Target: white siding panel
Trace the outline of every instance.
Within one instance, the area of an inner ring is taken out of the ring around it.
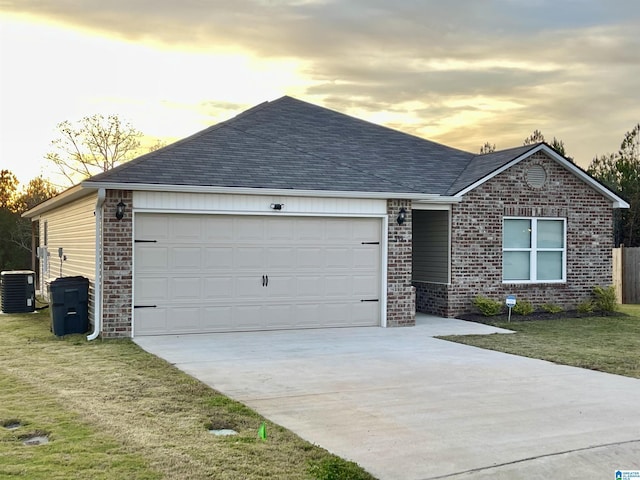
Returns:
[[[255,214],[260,213],[270,213],[274,215],[300,214],[323,215],[386,215],[386,200],[370,199],[296,197],[218,194],[183,193],[167,192],[143,192],[134,192],[133,203],[133,208],[139,211],[210,213],[221,213],[230,212]],[[274,211],[269,206],[274,203],[284,204],[282,211]]]
[[[95,218],[94,213],[97,195],[93,194],[42,215],[40,219],[40,227],[42,231],[45,220],[48,225],[47,246],[49,254],[49,266],[48,275],[43,275],[43,280],[48,283],[61,276],[83,276],[93,281],[95,274]],[[62,248],[66,259],[61,263],[58,254],[58,248]],[[40,242],[42,247],[44,240],[44,232],[41,231]]]

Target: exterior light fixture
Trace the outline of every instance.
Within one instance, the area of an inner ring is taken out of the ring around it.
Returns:
[[[120,199],[120,201],[116,206],[116,213],[115,215],[118,220],[122,220],[124,216],[125,210],[126,205]]]
[[[276,203],[272,203],[270,206],[271,209],[276,210],[282,210],[282,209],[284,206],[284,204]]]
[[[401,208],[398,215],[397,220],[398,225],[402,225],[404,222],[406,218],[406,210],[403,206],[403,208]]]

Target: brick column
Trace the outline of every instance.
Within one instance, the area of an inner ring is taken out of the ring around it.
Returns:
[[[415,289],[412,285],[412,229],[411,200],[388,200],[387,204],[388,224],[387,307],[387,326],[391,327],[400,326],[415,326]],[[402,207],[406,210],[406,218],[402,225],[397,224],[397,218]]]
[[[132,330],[132,264],[133,244],[132,221],[132,191],[126,191],[108,190],[103,207],[103,273],[102,334],[103,338],[124,337],[130,337]],[[120,220],[115,217],[116,205],[121,201],[126,205],[124,217]]]

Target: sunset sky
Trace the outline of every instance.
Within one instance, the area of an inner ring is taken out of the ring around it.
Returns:
[[[153,139],[175,140],[226,119],[256,104],[288,95],[475,153],[488,140],[500,149],[518,145],[537,128],[551,141],[554,136],[564,141],[567,153],[585,168],[594,156],[617,151],[624,134],[640,121],[640,1],[636,0],[203,0],[0,0],[0,169],[11,169],[23,183],[49,171],[43,158],[56,134],[56,123],[98,113],[117,114]]]

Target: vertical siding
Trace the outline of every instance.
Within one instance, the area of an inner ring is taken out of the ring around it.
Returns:
[[[432,211],[422,210],[414,210],[413,215],[413,281],[441,283],[448,283],[449,279],[449,211],[443,210]]]
[[[172,211],[195,213],[230,212],[259,213],[279,215],[294,214],[337,215],[386,215],[386,200],[374,199],[324,198],[287,196],[218,194],[198,193],[152,192],[136,191],[133,195],[133,207],[138,210],[167,212]],[[274,203],[285,204],[281,211],[275,212],[269,206]]]

